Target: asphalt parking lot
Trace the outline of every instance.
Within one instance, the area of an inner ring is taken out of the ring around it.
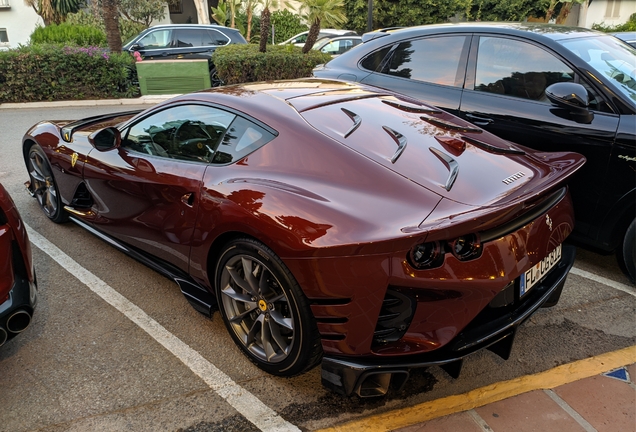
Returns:
[[[250,363],[233,343],[218,313],[209,320],[191,308],[176,285],[73,224],[55,225],[47,219],[22,185],[28,179],[20,151],[21,136],[32,124],[44,119],[73,119],[137,107],[101,107],[27,109],[0,109],[0,181],[12,196],[30,232],[40,291],[39,303],[31,326],[22,334],[0,348],[0,431],[44,430],[49,431],[172,430],[203,431],[314,430],[333,426],[345,421],[473,390],[479,387],[634,345],[636,341],[636,289],[620,271],[613,256],[603,256],[581,249],[558,306],[538,312],[521,327],[508,362],[485,350],[467,358],[461,376],[454,380],[439,368],[414,371],[405,388],[382,399],[344,398],[321,387],[319,368],[301,376],[288,379],[269,376]]]

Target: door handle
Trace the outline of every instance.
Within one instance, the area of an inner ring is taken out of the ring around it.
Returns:
[[[191,192],[183,195],[181,198],[182,203],[183,203],[189,207],[192,207],[194,203],[195,194]]]
[[[482,117],[477,116],[472,114],[466,114],[466,116],[469,120],[470,121],[476,125],[481,126],[485,126],[494,123],[494,120],[490,118]]]

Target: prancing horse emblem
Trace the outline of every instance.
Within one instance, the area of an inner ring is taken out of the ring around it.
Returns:
[[[78,159],[78,154],[74,152],[72,155],[71,160],[71,167],[74,167]]]
[[[551,218],[547,215],[546,216],[546,223],[549,228],[550,231],[552,231],[552,222]]]

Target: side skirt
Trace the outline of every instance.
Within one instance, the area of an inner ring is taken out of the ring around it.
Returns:
[[[70,220],[117,249],[178,284],[181,291],[190,304],[198,311],[206,316],[211,317],[213,312],[216,308],[216,303],[215,296],[205,287],[194,281],[188,274],[177,268],[142,251],[116,239],[87,224],[83,221],[71,215]]]

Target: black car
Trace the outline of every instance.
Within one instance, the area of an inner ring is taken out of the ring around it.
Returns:
[[[635,273],[636,105],[636,50],[609,35],[586,29],[543,24],[503,23],[466,23],[425,26],[372,32],[363,35],[363,44],[315,69],[314,76],[361,82],[396,91],[428,101],[501,137],[532,148],[548,151],[575,151],[586,156],[587,164],[570,182],[577,220],[574,239],[605,252],[616,251],[633,281]]]
[[[160,25],[151,27],[143,31],[124,45],[122,49],[132,53],[139,52],[146,59],[210,59],[213,53],[217,47],[233,44],[243,44],[248,43],[237,29],[216,25],[184,24]]]

